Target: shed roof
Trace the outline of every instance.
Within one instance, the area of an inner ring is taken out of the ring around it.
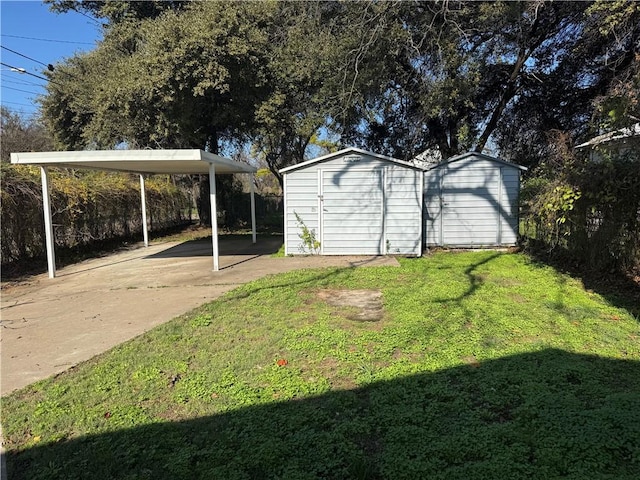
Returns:
[[[426,170],[432,170],[444,165],[465,159],[471,157],[478,157],[482,159],[491,161],[495,162],[524,171],[528,170],[528,168],[502,159],[481,153],[475,152],[468,152],[452,157],[444,161],[434,165],[427,167]]]
[[[256,168],[215,154],[196,149],[176,149],[172,150],[104,150],[82,151],[30,152],[11,153],[11,163],[70,168],[79,168],[126,172],[144,174],[209,174],[209,164],[214,164],[217,173],[248,173],[255,172]]]
[[[326,161],[351,153],[365,155],[416,170],[425,170],[421,167],[401,160],[367,151],[354,147],[350,147],[342,150],[319,157],[291,166],[281,169],[279,173],[285,173],[306,167],[313,164]]]

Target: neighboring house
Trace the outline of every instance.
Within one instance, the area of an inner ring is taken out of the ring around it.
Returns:
[[[619,156],[634,150],[636,151],[640,150],[640,122],[639,123],[604,134],[595,137],[586,142],[576,146],[576,150],[588,151],[591,159],[595,161],[602,160],[604,154]]]
[[[432,148],[433,149],[428,149],[420,153],[410,160],[410,162],[425,169],[430,167],[439,163],[443,160],[442,155],[438,149]]]
[[[526,168],[483,154],[467,153],[442,162],[425,162],[428,166],[420,166],[355,148],[349,148],[280,170],[284,177],[285,254],[318,253],[328,255],[358,254],[379,255],[392,254],[419,256],[425,246],[471,247],[475,248],[514,245],[517,239],[518,216],[517,201],[519,190],[520,172]],[[317,252],[309,241],[310,237],[320,243]]]

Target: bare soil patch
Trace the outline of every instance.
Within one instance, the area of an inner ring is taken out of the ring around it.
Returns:
[[[345,315],[347,319],[364,322],[375,322],[381,320],[383,316],[382,292],[378,290],[337,290],[326,289],[317,291],[317,297],[332,306],[344,308],[348,309]]]

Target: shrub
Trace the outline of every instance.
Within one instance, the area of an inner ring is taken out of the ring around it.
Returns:
[[[524,235],[542,243],[552,250],[562,250],[592,270],[616,270],[629,271],[640,268],[640,156],[637,151],[629,150],[623,153],[601,152],[595,160],[566,148],[559,148],[556,156],[539,171],[537,176],[525,181],[522,192]]]
[[[135,175],[100,172],[81,172],[73,170],[51,170],[51,197],[55,244],[60,247],[72,247],[88,245],[93,242],[122,237],[128,237],[142,229],[139,178]],[[2,265],[43,255],[45,248],[40,171],[37,167],[4,164],[0,165],[1,185],[1,239],[0,252]],[[183,223],[189,208],[188,200],[184,193],[172,183],[168,176],[156,176],[146,180],[147,211],[150,230],[158,230]]]

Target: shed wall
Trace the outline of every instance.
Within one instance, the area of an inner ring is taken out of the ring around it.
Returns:
[[[519,189],[519,171],[517,167],[479,157],[471,156],[460,160],[448,163],[425,173],[425,224],[424,229],[427,246],[473,247],[514,245],[517,240],[518,218],[517,205]]]
[[[421,221],[422,217],[422,171],[413,170],[394,165],[386,168],[385,177],[385,248],[387,254],[421,255],[422,249]]]
[[[285,254],[297,254],[314,253],[307,251],[300,236],[302,226],[300,220],[319,240],[319,201],[318,178],[317,171],[304,169],[284,174],[284,178],[285,250]]]
[[[296,213],[321,243],[321,254],[385,254],[420,255],[422,247],[421,228],[422,209],[421,180],[422,172],[360,153],[345,153],[347,154],[285,173],[285,254],[309,253],[300,237],[301,227],[296,218]]]

